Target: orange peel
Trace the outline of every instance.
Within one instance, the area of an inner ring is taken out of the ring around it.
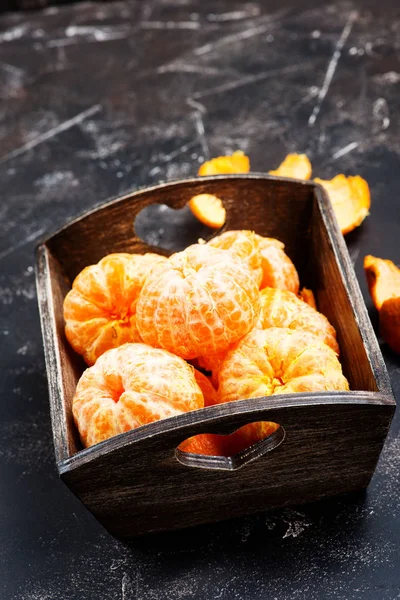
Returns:
[[[381,336],[394,351],[400,353],[400,270],[392,261],[368,255],[364,259],[364,268],[371,297],[375,306],[379,312],[379,326]]]
[[[225,224],[226,218],[226,212],[221,199],[214,195],[208,194],[200,194],[191,198],[191,200],[187,203],[194,216],[202,223],[207,226],[214,229],[219,229]]]
[[[365,179],[359,176],[347,176],[340,174],[330,180],[314,179],[315,183],[320,184],[326,191],[331,202],[340,228],[343,234],[347,234],[360,225],[368,215],[371,203],[369,186]]]
[[[222,174],[229,174],[248,173],[250,169],[250,162],[248,157],[242,151],[238,150],[231,155],[221,156],[212,159],[203,163],[198,170],[198,176],[206,176]]]
[[[304,154],[292,153],[294,154],[288,154],[276,170],[270,170],[269,174],[275,176],[308,180],[311,178],[312,171],[312,167],[308,157]]]

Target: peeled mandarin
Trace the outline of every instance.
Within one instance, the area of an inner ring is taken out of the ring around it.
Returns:
[[[164,350],[152,348],[142,343],[128,343],[104,353],[93,366],[85,370],[78,383],[72,406],[73,414],[83,445],[87,447],[119,434],[149,423],[204,407],[203,394],[195,379],[193,368],[180,358]]]
[[[136,323],[142,339],[149,345],[164,348],[183,358],[190,359],[223,351],[252,329],[258,319],[260,308],[260,295],[254,280],[245,265],[231,254],[207,245],[195,244],[182,252],[172,255],[160,270],[146,280],[138,299],[136,310]]]
[[[147,276],[168,260],[160,255],[149,253],[143,255],[123,253],[109,254],[99,262],[84,269],[73,282],[72,289],[67,295],[64,301],[65,334],[70,344],[77,353],[81,354],[88,365],[94,364],[98,357],[107,350],[117,347],[125,343],[142,341],[136,326],[136,305],[140,291]]]
[[[227,402],[241,399],[289,393],[337,390],[348,390],[348,383],[343,375],[340,363],[335,352],[319,338],[310,332],[273,327],[265,330],[255,329],[238,342],[233,350],[228,352],[218,372],[219,386],[218,390],[219,402]]]
[[[274,238],[269,238],[261,236],[249,230],[232,230],[223,233],[209,241],[208,244],[214,247],[227,250],[236,255],[242,260],[246,262],[261,290],[266,286],[287,289],[295,293],[299,292],[299,279],[296,268],[291,260],[284,251],[285,246],[282,242]]]
[[[261,291],[261,311],[258,326],[262,329],[266,329],[270,327],[279,327],[297,330],[309,331],[318,337],[329,346],[338,354],[339,348],[336,338],[336,331],[325,316],[310,306],[290,291],[271,288],[266,288]]]

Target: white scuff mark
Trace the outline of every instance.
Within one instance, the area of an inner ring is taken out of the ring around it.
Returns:
[[[163,164],[171,162],[173,159],[189,150],[197,145],[197,139],[187,143],[183,145],[177,149],[168,154],[161,156],[157,155],[157,156],[152,158],[152,161],[156,161]],[[153,168],[150,173],[155,170]]]
[[[5,42],[7,42],[19,39],[23,36],[27,29],[28,28],[24,25],[19,25],[21,26],[16,26],[2,33],[0,33],[0,43]]]
[[[400,73],[394,71],[391,71],[381,74],[375,76],[374,79],[380,83],[384,83],[395,84],[400,82]]]
[[[186,102],[190,107],[194,108],[194,114],[193,112],[198,139],[202,148],[203,153],[207,160],[210,158],[210,153],[208,144],[205,133],[205,129],[203,116],[207,113],[206,107],[192,98],[187,98]]]
[[[228,35],[214,42],[209,43],[196,48],[193,52],[197,57],[211,52],[223,46],[237,42],[253,38],[262,34],[270,31],[275,22],[285,15],[288,10],[284,9],[278,11],[272,15],[269,15],[261,20],[266,21],[266,23],[255,27],[252,27],[243,31]]]
[[[213,67],[183,63],[179,62],[176,62],[161,66],[156,69],[156,72],[161,74],[166,73],[192,73],[204,75],[217,75],[221,73],[220,69]]]
[[[305,514],[295,510],[289,509],[284,510],[283,522],[288,526],[286,531],[282,539],[291,537],[296,538],[303,533],[306,529],[312,525],[312,522],[308,520]]]
[[[384,131],[390,126],[389,110],[387,102],[385,98],[378,98],[373,104],[372,112],[373,118],[377,126]]]
[[[358,12],[352,12],[348,19],[336,44],[334,52],[328,66],[322,86],[319,92],[317,102],[313,109],[308,121],[309,126],[314,126],[320,111],[322,103],[328,92],[345,44],[350,34],[354,24],[358,17]]]
[[[245,76],[235,81],[226,83],[218,86],[193,93],[191,97],[192,101],[224,92],[239,88],[246,85],[258,82],[273,76],[284,74],[299,70],[301,67],[306,65],[308,63],[299,63],[301,64],[292,65],[285,67],[273,69],[259,73],[259,74]]]
[[[123,575],[121,583],[121,600],[133,600],[133,594],[132,583],[131,579],[127,573],[125,572]]]
[[[354,266],[357,260],[360,253],[361,249],[362,248],[358,247],[353,251],[350,251],[350,258],[353,266]]]
[[[311,37],[314,39],[319,39],[321,36],[321,32],[318,30],[314,30],[313,32],[312,30]]]
[[[205,130],[202,112],[196,111],[194,114],[195,124],[198,137],[204,154],[207,159],[211,158],[210,157],[210,153],[208,144],[206,139]]]
[[[200,28],[200,23],[196,21],[142,21],[139,26],[140,29],[146,30],[196,30]]]
[[[25,75],[25,72],[21,69],[7,63],[0,63],[0,68],[16,77],[21,78]]]
[[[65,29],[65,34],[67,38],[71,38],[79,36],[92,36],[97,41],[106,41],[125,37],[131,30],[131,26],[113,27],[99,27],[89,26],[71,25]]]
[[[311,86],[308,93],[295,104],[294,104],[291,109],[292,113],[294,111],[301,106],[305,104],[317,96],[319,91],[317,87],[318,86]]]
[[[0,260],[1,260],[15,251],[29,243],[36,240],[45,233],[46,230],[43,228],[38,230],[37,230],[19,242],[0,253]]]
[[[337,159],[349,153],[353,150],[357,148],[359,146],[359,142],[353,142],[335,152],[332,156],[333,159]]]
[[[260,15],[260,7],[257,5],[251,6],[246,9],[217,14],[213,13],[207,14],[206,19],[210,22],[222,22],[229,21],[242,20],[253,17],[256,17]]]
[[[103,106],[97,104],[69,119],[59,125],[36,137],[21,147],[14,150],[7,155],[0,159],[0,165],[31,150],[40,144],[52,138],[78,124],[79,124],[87,118],[101,111]]]

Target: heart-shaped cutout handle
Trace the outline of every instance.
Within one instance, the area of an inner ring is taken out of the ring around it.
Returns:
[[[158,248],[171,252],[178,252],[184,250],[187,246],[197,243],[200,238],[206,241],[213,237],[219,231],[203,224],[195,217],[187,205],[182,208],[176,209],[170,207],[165,204],[152,204],[143,208],[137,215],[133,224],[135,235],[151,247]]]
[[[241,468],[276,448],[285,440],[285,429],[276,423],[268,422],[255,422],[246,425],[227,435],[206,433],[194,436],[182,442],[176,450],[176,457],[179,462],[187,466],[207,469],[228,470],[232,471]]]

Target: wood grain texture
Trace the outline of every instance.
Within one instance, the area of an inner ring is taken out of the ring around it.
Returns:
[[[253,174],[245,176],[211,177],[166,184],[128,195],[80,218],[57,233],[38,249],[38,285],[52,408],[54,439],[59,470],[65,482],[103,524],[116,536],[129,537],[141,533],[188,526],[277,506],[308,501],[365,487],[371,478],[388,430],[395,406],[385,368],[357,286],[348,255],[327,198],[314,184]],[[353,392],[346,393],[302,394],[242,401],[192,412],[132,431],[80,452],[71,417],[71,403],[82,364],[69,348],[63,332],[62,302],[70,282],[83,267],[98,261],[105,254],[118,251],[143,252],[155,249],[141,241],[134,233],[132,223],[143,208],[156,202],[180,209],[192,195],[206,191],[221,197],[228,211],[225,229],[249,228],[262,235],[276,237],[284,242],[288,253],[298,268],[302,282],[313,287],[322,310],[337,328],[345,372]],[[235,470],[221,470],[213,459],[201,458],[190,466],[178,461],[174,450],[183,439],[202,432],[229,433],[244,424],[258,420],[271,420],[280,424],[286,434],[283,442],[269,453],[267,444],[245,466]]]

